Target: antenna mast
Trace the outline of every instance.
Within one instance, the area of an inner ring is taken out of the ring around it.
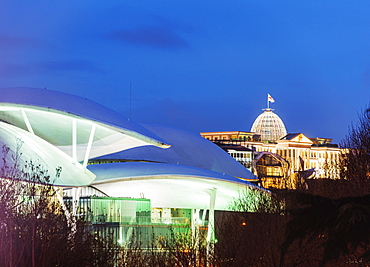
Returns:
[[[129,97],[130,99],[129,110],[130,108],[129,115],[129,120],[131,120],[132,116],[132,86],[130,81],[130,93]]]

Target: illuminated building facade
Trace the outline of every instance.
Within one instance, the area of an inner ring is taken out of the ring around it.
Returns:
[[[253,163],[254,165],[254,169],[257,175],[260,179],[261,185],[266,188],[272,187],[275,188],[287,188],[286,182],[288,177],[289,163],[284,159],[278,155],[274,153],[268,152],[259,152],[255,158]]]
[[[245,147],[243,146],[231,144],[224,144],[219,142],[218,145],[224,150],[232,157],[246,168],[251,171],[253,170],[253,150]]]
[[[286,130],[284,124],[280,118],[274,113],[270,109],[266,109],[261,115],[259,115],[253,124],[252,129],[259,132],[228,131],[208,132],[200,132],[201,136],[215,143],[224,145],[231,144],[242,146],[251,149],[256,153],[263,152],[275,153],[284,159],[289,163],[289,168],[286,174],[288,176],[296,172],[308,169],[315,169],[314,178],[326,178],[339,179],[339,171],[338,164],[340,153],[340,149],[337,144],[332,144],[332,139],[326,138],[309,138],[302,133],[292,133],[286,134]],[[256,174],[256,170],[252,170]]]

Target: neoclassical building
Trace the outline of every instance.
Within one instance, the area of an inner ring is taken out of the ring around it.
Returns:
[[[290,164],[286,175],[288,176],[296,172],[309,169],[314,169],[314,178],[324,178],[339,179],[339,174],[338,163],[341,149],[337,145],[331,143],[333,139],[327,138],[310,138],[302,133],[288,133],[282,120],[271,108],[266,108],[264,112],[257,117],[252,126],[250,132],[240,131],[200,132],[201,136],[209,140],[222,146],[232,144],[241,146],[251,149],[251,157],[257,156],[254,153],[267,152],[274,153],[280,156]]]

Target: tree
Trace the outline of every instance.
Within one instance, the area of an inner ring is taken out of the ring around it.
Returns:
[[[363,113],[359,117],[357,125],[350,125],[349,132],[343,140],[340,145],[343,148],[340,162],[341,174],[341,178],[350,181],[349,185],[352,190],[351,194],[360,196],[369,192],[370,186],[370,114],[370,107],[367,107]]]
[[[354,256],[363,263],[369,262],[370,257],[370,230],[369,226],[370,218],[370,195],[366,195],[361,197],[347,197],[336,199],[332,199],[320,196],[296,192],[290,195],[295,203],[294,208],[290,209],[291,220],[287,223],[285,239],[282,248],[283,255],[286,253],[288,248],[295,242],[309,242],[318,244],[321,250],[320,254],[320,263],[322,266],[330,262],[338,259],[345,260],[347,265],[351,257]]]
[[[270,191],[259,188],[247,187],[239,192],[238,196],[231,201],[229,205],[230,210],[242,212],[266,212],[270,213],[277,212],[281,211],[282,207],[282,202],[278,198],[276,194]]]
[[[284,260],[289,248],[295,244],[312,243],[318,246],[319,263],[321,266],[333,264],[335,266],[364,265],[370,263],[370,197],[369,193],[370,181],[370,108],[367,108],[360,117],[357,125],[352,124],[346,137],[341,143],[342,151],[340,164],[341,170],[341,179],[329,183],[334,187],[327,191],[334,193],[331,198],[317,195],[299,192],[292,192],[287,195],[287,211],[291,218],[286,227],[285,239],[282,248],[281,266],[284,266]]]
[[[43,166],[30,159],[24,159],[21,151],[23,142],[17,139],[17,148],[14,152],[7,145],[2,145],[2,163],[0,173],[0,259],[1,266],[116,266],[118,257],[119,248],[113,240],[103,238],[92,232],[86,222],[82,220],[77,220],[77,233],[71,238],[71,227],[68,223],[62,207],[56,198],[56,190],[52,184],[53,178]],[[58,167],[55,174],[59,176],[62,170]]]
[[[316,251],[316,244],[311,243],[297,244],[292,244],[286,249],[284,254],[281,253],[281,246],[284,240],[284,228],[288,221],[289,217],[283,208],[285,207],[280,196],[285,196],[285,190],[275,190],[273,193],[269,192],[253,191],[250,195],[242,194],[240,198],[236,200],[233,206],[238,211],[230,212],[217,212],[216,234],[217,242],[215,248],[216,255],[223,260],[223,266],[257,266],[261,267],[280,266],[281,261],[281,257],[285,256],[284,267],[307,266],[312,266],[319,261]],[[255,200],[261,200],[260,204]]]

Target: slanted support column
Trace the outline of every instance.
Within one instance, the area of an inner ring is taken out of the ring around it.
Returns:
[[[34,132],[31,125],[25,112],[24,109],[20,109],[21,113],[27,128],[30,133],[34,134]]]
[[[76,163],[78,162],[77,157],[77,121],[76,119],[72,119],[72,157],[74,162]]]
[[[65,204],[62,196],[59,191],[60,189],[61,188],[54,187],[55,192],[57,197],[66,217],[67,223],[67,224],[71,229],[71,231],[68,236],[68,239],[72,241],[73,242],[75,235],[77,231],[76,217],[74,213],[72,217],[71,215]],[[75,206],[74,208],[75,203],[74,198],[74,194],[72,199],[73,203],[72,202],[73,208],[73,210],[75,210]],[[75,193],[74,190],[73,193]]]
[[[77,226],[76,222],[77,218],[77,211],[79,204],[79,200],[81,196],[82,188],[80,187],[76,188],[73,188],[72,191],[72,217],[71,234],[71,238],[74,238],[75,234],[77,231]]]
[[[73,188],[72,191],[72,201],[73,199],[72,208],[73,211],[72,212],[73,216],[76,216],[77,214],[77,210],[79,203],[79,199],[81,195],[82,188],[80,187],[76,187],[78,188]]]
[[[91,128],[89,140],[88,142],[86,151],[84,160],[83,165],[84,168],[88,167],[87,166],[88,161],[92,145],[95,133],[96,127],[96,126],[94,123]]]
[[[57,198],[65,214],[67,221],[68,226],[70,227],[72,226],[74,222],[72,217],[65,204],[62,196],[59,191],[60,189],[61,188],[54,187],[54,188],[56,195]]]

